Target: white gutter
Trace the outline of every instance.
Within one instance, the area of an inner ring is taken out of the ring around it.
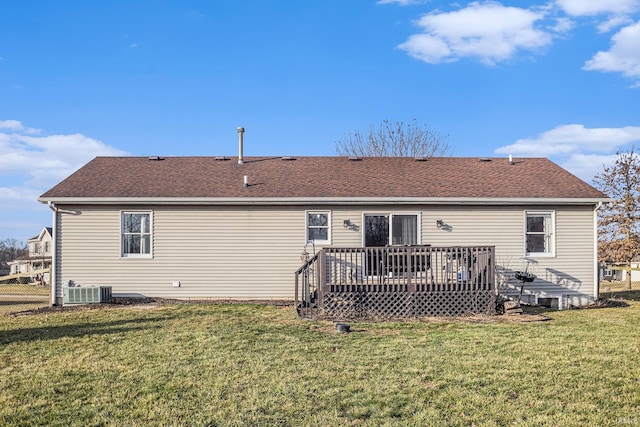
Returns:
[[[143,204],[166,205],[328,205],[332,204],[341,205],[363,205],[367,204],[386,205],[440,205],[444,204],[453,205],[589,205],[611,201],[607,198],[478,198],[468,197],[464,198],[446,197],[431,198],[427,197],[389,197],[385,198],[363,197],[219,197],[79,197],[41,197],[37,200],[43,203],[53,202],[58,204],[73,205],[138,205]]]
[[[50,270],[51,293],[50,300],[50,305],[53,306],[57,305],[57,301],[56,297],[57,293],[57,270],[56,266],[57,262],[57,222],[58,210],[53,202],[48,202],[48,206],[52,211],[52,256]]]
[[[594,219],[593,217],[594,225],[594,287],[594,292],[593,290],[594,299],[599,299],[599,290],[600,274],[598,260],[598,218],[597,211],[602,207],[602,202],[598,202],[594,209]]]

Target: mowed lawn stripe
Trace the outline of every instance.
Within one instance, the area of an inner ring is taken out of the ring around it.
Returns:
[[[552,321],[531,323],[451,320],[351,324],[352,333],[336,333],[332,324],[298,319],[293,308],[245,304],[189,304],[161,305],[154,309],[107,308],[0,318],[0,425],[57,425],[64,426],[111,425],[400,425],[613,425],[640,421],[640,304],[630,300],[630,307],[551,312]]]

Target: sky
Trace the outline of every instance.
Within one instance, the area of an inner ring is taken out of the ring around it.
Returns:
[[[105,2],[28,0],[0,2],[0,241],[9,238],[25,241],[51,224],[51,211],[36,198],[96,156],[237,156],[237,127],[244,127],[245,156],[336,156],[335,142],[349,133],[366,130],[385,121],[410,123],[415,120],[446,138],[456,157],[547,157],[589,183],[617,154],[640,142],[640,0],[441,1],[435,0],[118,0]]]

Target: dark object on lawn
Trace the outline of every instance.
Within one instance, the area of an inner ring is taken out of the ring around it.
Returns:
[[[349,324],[339,323],[335,326],[337,332],[342,332],[346,333],[350,332],[350,326]]]
[[[522,314],[523,312],[522,308],[520,306],[519,302],[513,301],[505,301],[504,304],[504,314],[510,315],[511,314]]]

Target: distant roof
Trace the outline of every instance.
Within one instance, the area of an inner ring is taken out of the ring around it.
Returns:
[[[43,228],[39,235],[37,235],[27,240],[29,240],[29,241],[42,239],[41,238],[44,232],[46,232],[51,236],[53,235],[52,231],[52,227],[43,227]]]
[[[57,202],[72,201],[99,202],[99,199],[244,199],[248,198],[283,199],[291,198],[302,199],[376,199],[380,198],[405,199],[607,199],[604,194],[544,157],[514,159],[511,164],[507,158],[474,158],[444,157],[420,159],[402,157],[368,157],[355,160],[345,157],[248,157],[239,165],[236,158],[196,157],[97,157],[41,196],[40,200]],[[246,188],[243,184],[245,175],[249,184]]]

